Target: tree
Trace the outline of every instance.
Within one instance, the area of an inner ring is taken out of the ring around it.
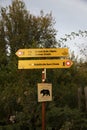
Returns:
[[[11,55],[16,53],[15,52],[20,48],[24,48],[39,47],[51,47],[55,46],[56,42],[56,41],[55,37],[56,33],[55,29],[53,27],[54,21],[51,13],[49,14],[44,15],[43,11],[41,11],[40,16],[34,16],[27,11],[23,2],[18,0],[14,0],[12,3],[12,4],[13,5],[8,7],[8,12],[6,9],[2,8],[2,13],[1,11],[3,24],[4,28],[4,31],[5,35],[4,35],[6,42],[10,47],[11,53]]]
[[[35,16],[31,14],[26,10],[25,5],[22,1],[17,0],[13,0],[12,5],[8,5],[10,6],[5,8],[2,7],[1,10],[0,29],[1,29],[0,34],[0,46],[1,44],[0,53],[0,58],[1,56],[0,63],[1,70],[0,79],[0,89],[2,94],[0,96],[0,108],[1,116],[0,120],[6,124],[10,123],[9,122],[9,116],[16,116],[17,123],[26,123],[34,125],[40,125],[39,119],[41,115],[40,116],[39,109],[40,105],[37,104],[36,91],[36,86],[38,82],[41,82],[41,70],[34,70],[30,71],[24,70],[18,70],[17,67],[17,59],[15,54],[18,49],[23,48],[32,48],[41,47],[39,48],[46,47],[55,47],[56,43],[56,37],[55,39],[56,31],[53,27],[55,21],[54,21],[51,13],[45,15],[43,11],[40,12],[40,16]]]
[[[65,34],[65,36],[64,37],[59,39],[58,42],[59,43],[63,45],[63,46],[67,46],[66,42],[70,40],[70,41],[76,39],[76,38],[80,38],[81,41],[81,38],[87,38],[87,30],[82,31],[82,30],[77,31],[79,32],[72,32],[69,34]],[[87,61],[87,57],[86,59],[87,55],[87,47],[86,43],[81,42],[83,43],[81,43],[80,41],[80,44],[76,43],[74,45],[78,50],[80,55],[84,57],[85,59],[85,61]],[[77,54],[77,56],[78,56],[78,55]],[[82,59],[83,61],[83,58]]]
[[[41,70],[18,70],[17,67],[17,59],[15,53],[18,49],[23,48],[52,47],[56,47],[57,42],[55,37],[56,33],[55,29],[53,27],[55,21],[54,21],[51,13],[45,15],[42,10],[40,13],[40,16],[35,16],[31,14],[26,10],[25,5],[22,1],[17,0],[13,0],[12,5],[11,5],[7,8],[2,8],[1,12],[0,27],[1,31],[0,32],[0,46],[1,44],[0,51],[0,92],[1,90],[0,99],[0,123],[2,122],[5,124],[9,124],[9,117],[15,116],[16,121],[14,122],[21,124],[30,126],[31,124],[32,129],[37,126],[41,127],[41,114],[40,112],[41,106],[37,101],[37,83],[42,82],[41,79]],[[78,99],[77,94],[78,84],[80,85],[84,85],[83,88],[87,83],[87,74],[86,69],[86,65],[85,63],[83,68],[79,67],[84,64],[82,63],[78,63],[74,56],[72,57],[71,57],[74,63],[74,65],[69,69],[57,69],[47,70],[47,81],[45,82],[51,82],[53,85],[53,99],[52,103],[48,103],[46,107],[47,113],[48,122],[49,126],[55,127],[54,126],[54,125],[58,128],[62,129],[60,128],[69,127],[71,124],[72,129],[76,129],[76,128],[80,129],[82,123],[83,128],[85,129],[87,128],[86,124],[86,112],[83,105],[81,110],[78,109]],[[85,121],[85,124],[80,122],[81,120]],[[72,124],[73,122],[73,126],[72,128]],[[58,122],[54,121],[57,120]],[[82,127],[81,130],[83,130]],[[83,119],[82,117],[83,114]]]

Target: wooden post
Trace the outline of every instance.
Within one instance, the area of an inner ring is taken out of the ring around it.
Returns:
[[[46,130],[46,111],[45,110],[46,102],[42,102],[42,130]],[[44,68],[42,71],[42,83],[44,83],[46,78],[46,70]]]

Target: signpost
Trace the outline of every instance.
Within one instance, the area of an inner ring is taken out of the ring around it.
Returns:
[[[46,102],[44,100],[42,103],[42,130],[46,130],[46,108],[45,110],[46,106]],[[42,83],[44,83],[46,79],[46,69],[42,69]]]
[[[16,53],[17,56],[22,58],[31,57],[66,57],[67,56],[68,58],[69,55],[68,48],[39,48],[37,49],[19,49]]]
[[[45,83],[46,75],[46,68],[70,68],[72,66],[73,62],[71,60],[67,59],[56,59],[54,58],[56,57],[60,57],[64,58],[69,56],[68,49],[69,48],[38,48],[34,49],[19,49],[16,53],[16,55],[20,58],[25,58],[38,57],[41,59],[37,60],[38,59],[34,60],[29,59],[27,60],[19,60],[18,63],[18,69],[42,69],[42,82],[43,83],[39,84],[40,88],[38,91],[39,91],[39,95],[38,99],[39,99],[38,101],[42,102],[42,130],[46,130],[45,117],[46,112],[45,107],[46,104],[45,104],[47,100],[51,101],[52,99],[51,86],[52,88],[51,84],[49,84]],[[47,59],[48,58],[49,58],[52,57],[55,59]],[[50,88],[48,87],[49,85],[50,87]],[[45,87],[45,89],[42,88]],[[48,97],[48,98],[46,97],[47,95]],[[46,59],[42,59],[45,58],[46,58]]]
[[[65,59],[45,59],[43,60],[19,60],[18,65],[18,69],[35,69],[48,68],[70,68],[72,65],[73,64],[71,60]]]

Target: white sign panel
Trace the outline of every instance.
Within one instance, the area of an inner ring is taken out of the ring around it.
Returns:
[[[38,83],[38,102],[51,101],[52,101],[52,84],[48,83]]]

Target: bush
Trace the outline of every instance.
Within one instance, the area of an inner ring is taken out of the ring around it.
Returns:
[[[0,126],[0,130],[21,130],[20,127],[20,125],[19,124],[16,124],[12,125]]]

